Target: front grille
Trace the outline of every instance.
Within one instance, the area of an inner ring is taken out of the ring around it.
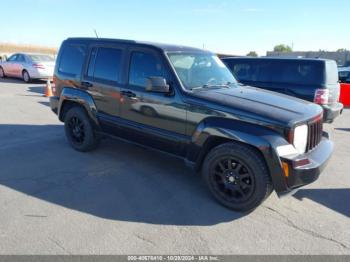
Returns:
[[[308,126],[308,131],[307,146],[306,150],[307,152],[310,151],[316,147],[320,142],[322,138],[323,129],[323,125],[322,118],[320,119],[316,119],[318,120],[309,123]]]

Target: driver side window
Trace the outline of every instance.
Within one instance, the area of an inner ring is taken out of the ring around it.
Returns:
[[[144,87],[146,88],[147,78],[152,77],[165,77],[164,68],[159,58],[154,55],[149,53],[139,52],[133,52],[131,58],[130,64],[129,79],[129,85]]]

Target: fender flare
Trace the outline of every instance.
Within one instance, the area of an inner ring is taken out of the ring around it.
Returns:
[[[60,120],[64,122],[63,117],[64,107],[65,103],[70,102],[76,103],[80,105],[84,108],[95,125],[99,127],[99,122],[97,118],[97,109],[94,101],[91,95],[85,91],[69,87],[64,87],[60,96],[58,108],[58,115]]]
[[[206,143],[212,138],[223,139],[229,141],[233,141],[245,144],[254,148],[263,156],[269,170],[274,188],[278,192],[284,192],[289,190],[285,179],[281,161],[277,153],[276,149],[278,145],[289,144],[280,134],[267,127],[260,125],[236,119],[208,118],[202,121],[197,127],[191,138],[191,144],[186,157],[188,161],[194,162],[197,170],[199,169],[205,155],[207,153],[206,148]]]

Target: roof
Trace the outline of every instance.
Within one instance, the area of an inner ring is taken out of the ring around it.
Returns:
[[[289,61],[332,61],[334,60],[319,58],[301,58],[283,57],[246,57],[242,56],[244,57],[227,57],[223,58],[223,60],[228,59],[239,59],[256,60],[271,60],[282,61],[280,60]]]
[[[11,54],[18,54],[31,56],[29,55],[43,55],[52,56],[52,54],[42,53],[38,53],[24,52],[15,52]]]
[[[152,42],[142,41],[129,40],[121,39],[98,38],[92,38],[76,37],[72,37],[74,38],[69,38],[66,40],[81,42],[79,41],[85,42],[83,41],[90,42],[108,42],[124,44],[134,44],[152,47],[163,50],[163,51],[168,52],[179,52],[177,51],[186,52],[210,52],[208,51],[197,48],[179,45],[168,44]]]

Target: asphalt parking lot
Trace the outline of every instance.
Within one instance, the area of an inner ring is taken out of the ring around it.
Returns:
[[[325,127],[331,132],[336,148],[334,155],[327,168],[319,180],[299,191],[296,195],[280,199],[274,194],[259,208],[249,215],[243,215],[223,208],[212,199],[199,176],[186,168],[182,161],[120,141],[104,140],[99,148],[91,153],[78,153],[67,144],[62,124],[50,110],[47,98],[43,97],[44,84],[40,82],[25,84],[18,80],[2,79],[0,86],[0,254],[289,254],[350,254],[350,110],[345,110],[344,114],[331,126]]]

